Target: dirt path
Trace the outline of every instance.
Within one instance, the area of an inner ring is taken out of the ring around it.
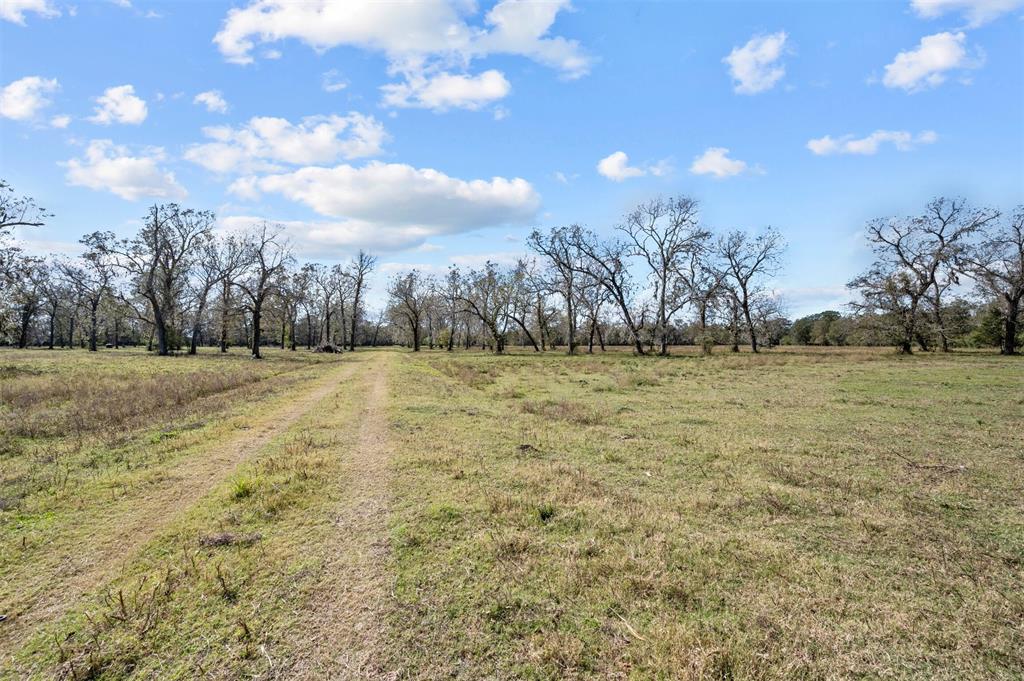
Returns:
[[[383,608],[388,590],[387,551],[387,518],[390,504],[391,446],[388,438],[386,410],[391,353],[377,353],[368,372],[369,384],[357,444],[344,464],[344,500],[334,511],[334,533],[312,609],[296,629],[295,653],[285,674],[291,678],[314,679],[395,678],[381,668],[377,652],[383,643]]]
[[[90,542],[76,544],[39,567],[39,574],[34,583],[31,595],[25,594],[14,610],[5,612],[9,619],[0,624],[0,650],[14,650],[30,636],[37,625],[55,620],[80,601],[84,595],[115,576],[118,570],[174,520],[209,493],[212,489],[274,438],[288,429],[317,404],[337,389],[339,382],[349,377],[358,365],[354,363],[345,363],[333,368],[310,383],[308,389],[287,402],[283,408],[264,415],[252,426],[235,437],[214,445],[208,452],[193,454],[175,466],[160,483],[147,490],[145,504],[120,504],[112,510],[104,527],[110,531],[89,537]]]

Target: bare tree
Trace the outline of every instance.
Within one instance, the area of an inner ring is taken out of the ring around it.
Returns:
[[[953,264],[964,249],[966,238],[997,217],[994,212],[970,210],[964,201],[939,198],[929,203],[923,215],[907,218],[874,219],[867,224],[867,236],[877,259],[867,271],[850,282],[848,287],[859,291],[862,299],[851,304],[856,311],[882,313],[888,331],[902,353],[909,354],[915,341],[926,351],[930,344],[921,329],[922,303],[931,304],[933,320],[943,349],[949,349],[942,318],[942,293],[957,281]]]
[[[949,352],[949,342],[943,312],[943,295],[952,287],[959,284],[958,271],[955,265],[957,259],[966,247],[966,239],[999,216],[998,211],[971,209],[964,199],[949,199],[941,197],[930,202],[926,207],[925,213],[915,222],[924,236],[924,245],[928,248],[922,253],[923,257],[916,267],[923,267],[929,286],[926,298],[931,306],[932,316],[941,351]]]
[[[269,296],[275,292],[279,284],[279,278],[286,268],[291,259],[290,247],[283,239],[283,227],[265,222],[255,226],[243,238],[243,248],[247,265],[245,276],[239,279],[236,284],[246,297],[246,306],[252,317],[252,340],[251,351],[253,359],[261,359],[260,345],[261,341],[263,307]]]
[[[199,246],[200,252],[196,269],[197,275],[192,283],[192,296],[194,300],[193,321],[188,355],[196,355],[203,316],[212,289],[230,277],[242,267],[244,254],[242,243],[232,236],[217,240],[211,233]]]
[[[152,324],[156,335],[159,355],[169,355],[171,344],[170,332],[195,258],[202,245],[208,240],[215,218],[213,212],[184,209],[175,204],[152,206],[138,235],[129,239],[117,240],[111,232],[96,232],[82,239],[89,247],[111,258],[111,262],[129,276],[133,290],[147,302],[152,316],[148,321]]]
[[[626,260],[629,253],[628,245],[617,240],[601,241],[591,232],[578,225],[572,225],[567,233],[572,245],[582,255],[578,271],[591,277],[603,287],[617,306],[637,354],[645,354],[642,337],[643,323],[638,321],[632,310],[633,286]]]
[[[20,250],[11,244],[9,239],[15,227],[36,227],[44,225],[46,219],[53,216],[46,209],[39,207],[31,197],[16,195],[13,189],[6,181],[0,179],[0,293],[11,279],[14,270],[15,262]]]
[[[95,352],[97,347],[98,311],[102,302],[110,294],[113,275],[113,268],[105,251],[101,248],[91,247],[80,259],[79,263],[64,261],[58,265],[64,279],[76,292],[77,298],[85,308],[89,316],[89,350]],[[89,236],[81,242],[89,247]]]
[[[685,300],[673,295],[680,290],[678,279],[681,267],[687,255],[697,251],[710,236],[709,232],[700,227],[697,201],[688,197],[681,196],[664,200],[660,198],[643,203],[626,216],[625,221],[618,229],[627,235],[631,244],[629,254],[640,258],[648,266],[648,279],[653,289],[655,319],[653,332],[659,344],[661,356],[668,354],[668,334],[672,316],[685,304]]]
[[[505,350],[508,333],[508,322],[512,319],[511,308],[516,291],[516,284],[513,280],[514,274],[505,272],[494,262],[488,261],[482,269],[469,271],[466,276],[460,300],[463,305],[463,311],[477,318],[490,336],[492,348],[495,354],[502,354]]]
[[[966,249],[959,254],[960,268],[974,280],[982,294],[998,301],[1003,320],[1003,330],[1000,354],[1011,355],[1017,354],[1017,338],[1024,297],[1024,206],[1018,206],[999,228],[984,233],[981,242],[972,248]]]
[[[397,276],[389,283],[388,292],[394,313],[407,323],[412,339],[414,352],[419,352],[421,341],[421,319],[431,288],[429,279],[423,276],[419,271],[414,269],[406,274]]]
[[[546,292],[554,293],[562,298],[565,304],[568,354],[574,354],[576,350],[577,304],[579,293],[577,282],[588,275],[581,272],[583,268],[581,255],[572,238],[571,227],[556,227],[546,234],[534,229],[528,239],[529,247],[547,260],[548,271],[537,278],[539,282]]]
[[[735,297],[743,314],[753,353],[759,351],[757,331],[753,322],[752,312],[757,298],[764,295],[764,279],[776,274],[781,266],[781,257],[785,246],[780,233],[769,227],[761,234],[753,239],[743,231],[734,231],[718,240],[717,251],[722,260],[725,273],[731,280]]]
[[[703,354],[711,354],[714,342],[708,331],[709,323],[713,320],[716,310],[727,294],[725,283],[726,276],[712,261],[713,254],[709,248],[700,248],[691,251],[683,261],[679,269],[679,284],[681,291],[676,295],[677,299],[685,299],[694,309],[700,335],[699,340]]]
[[[352,283],[353,293],[352,320],[349,343],[349,349],[354,352],[357,335],[358,325],[361,313],[362,295],[365,289],[367,276],[375,269],[377,258],[361,250],[354,258],[348,271],[349,278]]]

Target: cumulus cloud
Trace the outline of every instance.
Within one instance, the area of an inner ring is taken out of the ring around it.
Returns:
[[[96,99],[97,105],[94,109],[94,115],[87,120],[102,125],[108,125],[115,123],[138,125],[144,121],[148,114],[146,102],[134,94],[134,88],[131,84],[108,88],[103,94]]]
[[[162,148],[147,148],[134,155],[125,147],[104,139],[90,141],[83,158],[72,159],[62,164],[66,169],[67,184],[98,190],[108,191],[126,200],[135,201],[144,198],[160,198],[178,200],[185,198],[188,192],[176,181],[174,174],[163,169],[158,165],[166,159]]]
[[[664,159],[653,164],[647,164],[643,166],[630,166],[628,155],[622,151],[616,151],[598,162],[596,167],[599,174],[615,182],[620,182],[633,177],[638,177],[648,175],[663,176],[668,174],[673,170],[668,159]],[[556,173],[556,179],[561,180]]]
[[[734,92],[742,94],[755,94],[769,90],[785,75],[785,68],[779,61],[783,55],[788,34],[781,31],[769,35],[755,36],[741,47],[736,47],[723,60],[729,67],[730,74],[734,81]]]
[[[539,207],[540,197],[528,182],[520,178],[501,178],[466,180],[451,177],[437,170],[416,168],[408,165],[372,162],[362,167],[340,165],[332,168],[308,167],[289,173],[243,178],[233,184],[230,191],[244,198],[254,198],[263,193],[275,193],[308,206],[329,220],[289,223],[298,240],[321,247],[365,247],[380,250],[399,250],[419,246],[432,237],[466,232],[482,228],[526,223],[534,217]]]
[[[410,74],[406,82],[384,85],[381,89],[384,94],[384,105],[403,108],[415,107],[443,111],[453,108],[476,110],[492,102],[502,99],[509,93],[511,86],[502,73],[492,69],[475,76],[462,75],[443,72],[428,76],[417,74]]]
[[[296,3],[285,0],[256,0],[245,7],[230,10],[214,41],[228,61],[244,64],[254,61],[251,53],[257,42],[275,42],[291,38],[301,40],[319,51],[343,45],[384,52],[393,62],[435,56],[461,61],[490,54],[508,54],[525,56],[558,69],[570,78],[587,73],[590,61],[575,41],[547,35],[558,13],[570,7],[568,0],[542,3],[531,3],[503,0],[495,5],[484,18],[484,27],[466,22],[476,11],[475,4],[448,0],[424,0],[414,3],[383,3],[372,0],[351,0],[343,3],[321,0]]]
[[[607,178],[617,182],[620,182],[631,177],[641,176],[645,174],[642,168],[629,166],[628,161],[628,156],[625,152],[617,151],[598,161],[597,168],[598,173]]]
[[[64,114],[54,116],[50,119],[50,123],[51,127],[59,129],[63,129],[67,128],[71,121],[71,116]]]
[[[722,147],[710,147],[701,155],[695,158],[689,169],[692,174],[701,175],[705,174],[712,175],[718,179],[722,179],[740,174],[748,170],[748,163],[728,157],[729,149]]]
[[[25,22],[25,14],[29,12],[37,14],[42,18],[52,18],[60,16],[60,12],[55,8],[50,0],[0,0],[0,19],[24,26]]]
[[[509,93],[509,85],[503,74],[492,69],[476,76],[465,73],[451,73],[455,66],[467,71],[473,59],[499,54],[522,56],[555,69],[565,78],[579,78],[588,72],[592,61],[576,41],[548,34],[559,12],[572,8],[568,0],[548,2],[523,2],[519,0],[501,0],[480,20],[473,21],[477,4],[460,0],[423,0],[413,3],[385,3],[372,0],[351,0],[343,3],[330,0],[311,0],[299,3],[282,0],[255,0],[247,6],[230,10],[214,41],[228,62],[251,64],[257,44],[297,39],[320,51],[340,46],[350,46],[385,54],[389,64],[389,73],[405,80],[382,87],[387,106],[443,109],[456,108],[476,109]]]
[[[816,155],[850,154],[865,155],[874,155],[882,144],[891,143],[898,151],[908,151],[921,144],[932,144],[939,138],[934,131],[924,131],[916,135],[906,131],[877,130],[861,139],[850,134],[835,138],[828,135],[807,141],[807,148]]]
[[[277,117],[254,117],[241,127],[213,126],[204,128],[203,132],[212,142],[193,145],[186,150],[185,158],[218,173],[278,171],[282,169],[279,164],[304,165],[332,162],[339,159],[351,160],[379,154],[388,137],[383,125],[372,116],[351,112],[347,115],[313,116],[303,118],[297,125]]]
[[[21,121],[31,120],[42,109],[50,105],[51,101],[47,95],[57,91],[60,87],[57,79],[47,79],[36,76],[28,76],[12,82],[0,90],[0,116]]]
[[[939,85],[946,81],[948,71],[977,68],[982,60],[970,58],[965,45],[967,36],[962,32],[953,33],[944,32],[923,37],[916,48],[898,53],[892,63],[885,66],[883,84],[890,88],[898,88],[911,92],[915,92]]]
[[[209,90],[198,94],[193,98],[193,103],[204,105],[209,112],[220,113],[226,113],[228,109],[228,104],[224,99],[221,92],[217,90]]]
[[[968,27],[973,28],[986,24],[1004,14],[1024,6],[1024,0],[911,0],[911,4],[916,13],[922,18],[933,19],[951,12],[960,13],[968,23]]]

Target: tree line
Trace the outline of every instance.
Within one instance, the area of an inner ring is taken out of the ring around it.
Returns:
[[[213,214],[172,204],[152,206],[136,235],[122,239],[109,232],[94,232],[80,239],[86,251],[79,258],[27,256],[8,239],[14,226],[41,226],[50,214],[0,182],[0,341],[21,346],[148,344],[160,355],[204,345],[246,345],[257,358],[264,343],[333,351],[365,345],[402,343],[417,351],[424,345],[448,349],[479,347],[501,354],[512,343],[539,351],[563,347],[570,354],[624,344],[638,354],[668,354],[671,345],[692,344],[709,354],[719,344],[737,352],[744,343],[754,352],[783,343],[833,345],[892,345],[905,354],[915,349],[947,351],[959,345],[998,345],[1002,354],[1016,354],[1021,344],[1021,304],[1024,294],[1024,206],[1008,214],[973,207],[961,199],[935,198],[920,215],[872,220],[865,228],[875,261],[847,285],[855,296],[846,314],[831,310],[790,322],[772,282],[781,272],[786,245],[779,231],[770,227],[754,234],[739,229],[716,235],[701,219],[698,201],[686,196],[652,199],[635,206],[605,238],[578,224],[534,230],[527,239],[529,253],[508,266],[489,261],[474,268],[451,267],[440,277],[414,269],[394,274],[387,285],[387,305],[378,313],[366,313],[366,290],[377,259],[361,251],[347,265],[298,264],[280,226],[258,222],[242,234],[215,235]]]
[[[124,344],[145,344],[161,356],[184,350],[194,355],[200,345],[218,346],[223,353],[232,345],[245,345],[255,359],[261,357],[261,346],[270,343],[295,350],[298,344],[332,352],[370,342],[370,330],[364,318],[368,279],[377,259],[362,250],[346,265],[298,264],[280,226],[263,221],[238,234],[217,235],[214,213],[170,204],[152,206],[137,233],[123,239],[108,231],[96,231],[82,237],[83,254],[75,258],[64,256],[37,257],[25,254],[9,239],[14,227],[43,225],[49,214],[30,198],[17,196],[5,182],[0,191],[0,338],[15,346],[83,346],[94,352],[101,346],[116,348]]]
[[[1015,354],[1020,344],[1021,301],[1024,296],[1024,208],[1005,216],[994,210],[971,208],[963,199],[935,199],[920,216],[874,220],[866,228],[876,259],[869,269],[847,285],[857,296],[848,315],[830,311],[792,322],[785,317],[782,300],[769,285],[781,271],[785,244],[778,230],[768,228],[757,234],[736,230],[716,236],[700,219],[698,202],[688,196],[646,201],[627,214],[607,239],[577,224],[533,231],[527,240],[531,254],[506,267],[493,262],[465,270],[452,266],[442,278],[412,270],[395,275],[390,284],[388,313],[398,337],[418,351],[425,335],[430,347],[478,344],[500,354],[511,341],[538,351],[561,345],[571,354],[610,343],[631,345],[637,354],[668,354],[670,345],[694,344],[707,354],[718,344],[735,351],[747,343],[753,352],[782,343],[892,345],[909,354],[915,347],[948,351],[953,344],[994,343],[1005,354]]]

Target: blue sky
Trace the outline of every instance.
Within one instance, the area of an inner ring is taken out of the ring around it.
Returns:
[[[0,0],[0,176],[56,213],[47,226],[20,234],[34,251],[71,250],[80,234],[102,228],[130,234],[149,203],[171,200],[216,211],[226,230],[262,217],[285,223],[301,258],[331,262],[345,259],[360,246],[380,254],[381,276],[411,264],[440,272],[449,264],[514,259],[531,227],[580,222],[607,234],[632,204],[654,196],[685,193],[701,200],[705,221],[714,229],[778,227],[789,241],[785,272],[776,283],[793,317],[847,301],[843,286],[870,259],[860,234],[869,217],[917,212],[934,195],[951,194],[1006,210],[1024,199],[1024,0],[909,0],[905,2],[527,3],[424,0],[418,3],[243,2],[223,3]]]

